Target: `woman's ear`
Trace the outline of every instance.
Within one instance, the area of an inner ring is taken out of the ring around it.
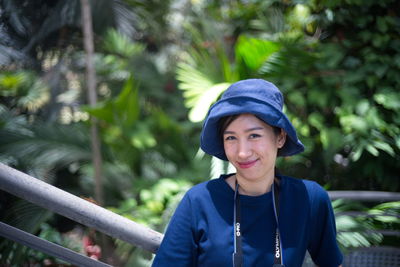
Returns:
[[[282,128],[281,131],[278,136],[277,142],[278,146],[278,148],[282,148],[284,145],[286,141],[287,134]]]

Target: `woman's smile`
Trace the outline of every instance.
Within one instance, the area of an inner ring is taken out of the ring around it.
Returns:
[[[255,160],[254,160],[243,162],[238,162],[238,166],[243,169],[247,169],[252,167],[257,163],[258,159]]]

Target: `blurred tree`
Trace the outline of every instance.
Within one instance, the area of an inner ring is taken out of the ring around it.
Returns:
[[[55,57],[61,52],[67,51],[73,47],[82,47],[81,20],[80,0],[62,1],[54,1],[42,0],[38,1],[16,0],[2,0],[0,3],[1,9],[0,48],[3,53],[0,62],[0,66],[13,66],[18,65],[22,66],[26,65],[35,67],[40,70],[40,62],[46,58],[51,51]],[[92,1],[92,8],[94,31],[100,35],[110,27],[114,27],[129,36],[135,35],[136,16],[122,1],[116,0],[111,1],[102,0]]]
[[[94,62],[94,47],[93,32],[91,8],[89,0],[81,0],[83,41],[85,49],[86,72],[85,78],[89,105],[93,106],[97,104],[97,89],[96,76]],[[90,134],[91,138],[92,160],[94,168],[95,194],[95,198],[101,206],[104,202],[102,165],[101,146],[97,122],[96,118],[91,117],[91,129]]]

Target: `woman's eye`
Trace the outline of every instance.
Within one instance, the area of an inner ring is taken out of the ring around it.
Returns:
[[[233,140],[236,138],[233,136],[227,136],[226,135],[225,140],[230,141],[228,140]]]
[[[260,135],[258,134],[252,134],[248,137],[250,137],[250,139],[252,139],[260,137]]]

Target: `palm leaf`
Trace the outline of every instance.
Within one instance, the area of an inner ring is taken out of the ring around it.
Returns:
[[[139,19],[137,15],[124,3],[124,1],[117,0],[113,0],[112,3],[113,3],[111,8],[112,8],[114,16],[114,22],[115,28],[119,30],[121,33],[126,35],[127,36],[134,36],[138,30],[136,29],[139,25]],[[100,16],[95,16],[100,18],[100,19],[105,17],[103,16],[98,15]],[[100,9],[103,10],[105,9]]]
[[[0,74],[0,95],[7,96],[12,96],[14,104],[20,107],[29,111],[36,111],[47,103],[49,99],[49,89],[42,80],[38,77],[32,72],[28,71],[18,71],[16,72],[12,72]]]
[[[133,43],[127,36],[120,33],[115,30],[111,29],[109,29],[106,33],[104,41],[104,49],[109,53],[116,54],[122,56],[126,58],[129,58],[142,52],[143,52],[144,48],[146,48],[142,45]]]
[[[273,39],[285,30],[285,18],[283,13],[281,9],[273,6],[272,5],[273,2],[266,1],[262,3],[263,7],[261,7],[255,19],[251,20],[250,23],[251,28],[256,30],[262,33],[264,37],[268,37]]]
[[[272,53],[268,59],[264,63],[259,70],[260,74],[282,78],[284,81],[286,77],[299,77],[301,80],[304,74],[304,73],[309,71],[310,67],[314,64],[317,58],[316,54],[311,52],[306,49],[306,45],[300,43],[294,38],[289,38],[283,39],[283,38],[279,40],[280,47],[279,51]]]
[[[219,97],[223,91],[225,91],[230,84],[228,83],[221,83],[213,84],[205,75],[194,68],[190,65],[185,63],[179,63],[177,73],[177,78],[180,82],[178,86],[180,90],[184,91],[185,102],[186,106],[190,109],[189,115],[189,119],[193,122],[198,122],[202,121],[205,117],[207,113],[208,109]]]
[[[279,51],[280,47],[279,43],[260,39],[247,37],[245,36],[240,36],[236,45],[236,60],[242,60],[246,67],[253,71],[258,70],[268,58],[276,52]]]
[[[37,122],[34,126],[30,126],[24,125],[24,119],[20,117],[14,118],[7,117],[4,111],[2,117],[4,126],[0,128],[0,152],[3,157],[13,158],[18,164],[25,167],[29,173],[38,178],[48,178],[49,174],[54,170],[68,166],[73,163],[86,162],[90,160],[91,156],[90,142],[88,136],[86,127],[82,124],[60,125],[54,125]]]
[[[188,55],[184,59],[188,63],[194,66],[201,72],[211,80],[215,82],[224,81],[234,82],[238,79],[238,75],[230,63],[229,59],[232,56],[229,52],[231,48],[230,45],[226,44],[223,37],[227,32],[223,32],[221,28],[215,25],[220,23],[208,18],[201,18],[199,22],[200,26],[198,27],[191,24],[185,24],[185,30],[190,33],[194,45],[188,49]]]
[[[39,79],[35,79],[32,84],[28,90],[25,90],[26,94],[17,100],[18,106],[25,108],[29,111],[33,112],[44,106],[48,102],[50,97],[49,92],[49,88]]]

